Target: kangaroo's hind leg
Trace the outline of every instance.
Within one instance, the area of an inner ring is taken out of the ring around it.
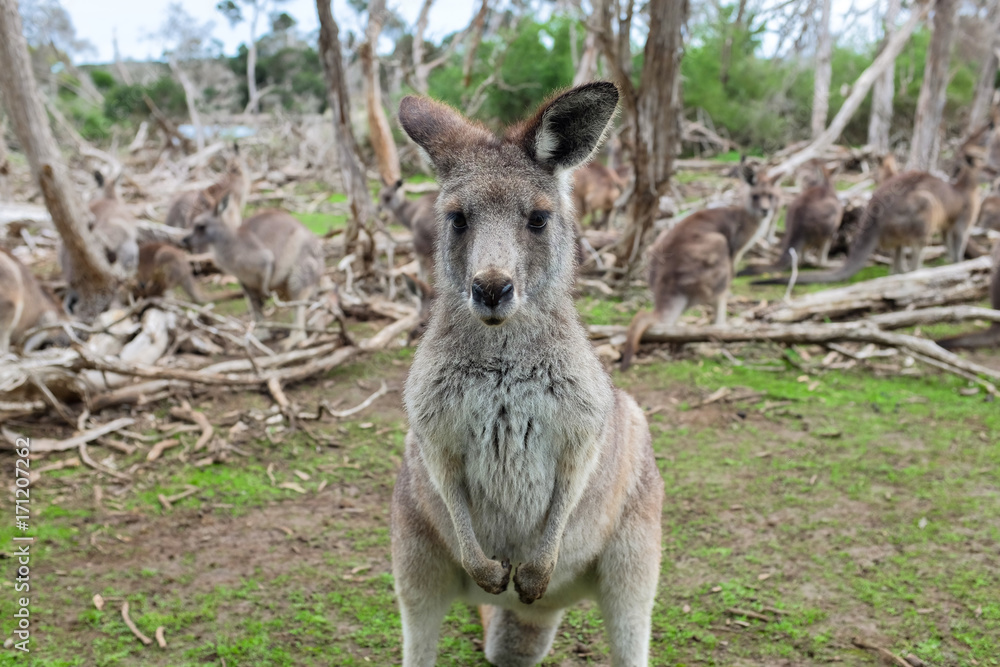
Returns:
[[[530,667],[539,663],[548,653],[551,647],[562,616],[562,611],[525,609],[525,613],[515,613],[514,611],[493,606],[483,606],[481,610],[485,634],[484,649],[486,659],[495,667]]]

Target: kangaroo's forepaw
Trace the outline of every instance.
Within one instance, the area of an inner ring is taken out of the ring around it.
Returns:
[[[511,563],[507,560],[499,561],[486,559],[474,566],[467,566],[466,570],[477,584],[488,593],[495,594],[503,593],[508,588],[511,572]]]
[[[544,595],[551,577],[553,566],[538,562],[528,562],[520,565],[514,575],[515,588],[522,603],[529,604],[539,599]]]

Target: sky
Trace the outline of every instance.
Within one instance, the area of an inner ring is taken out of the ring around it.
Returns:
[[[73,59],[78,62],[110,62],[113,58],[112,38],[116,30],[122,58],[140,60],[156,59],[162,55],[163,47],[159,40],[151,36],[163,22],[172,0],[60,0],[71,16],[79,38],[88,39],[95,46],[95,52],[80,54]],[[239,45],[247,40],[249,32],[246,23],[231,27],[226,19],[215,10],[216,0],[179,0],[186,11],[201,22],[214,21],[213,36],[222,42],[224,54],[235,55]],[[436,41],[446,35],[463,28],[469,23],[478,4],[475,0],[435,0],[430,13],[428,37]],[[314,0],[286,0],[278,6],[297,20],[299,31],[308,34],[318,30],[318,21]],[[363,25],[345,0],[333,0],[333,12],[342,32],[363,30]],[[843,17],[852,7],[866,9],[878,0],[833,0],[833,30],[835,34],[845,27]],[[421,5],[420,0],[389,0],[388,4],[402,15],[411,26],[415,22]],[[268,29],[266,20],[262,20],[257,33],[264,34]],[[391,44],[384,39],[379,51],[391,50]]]
[[[163,48],[159,40],[150,37],[164,21],[171,0],[61,0],[62,5],[71,15],[78,37],[89,40],[97,51],[83,54],[73,59],[79,62],[110,62],[113,58],[113,34],[116,29],[121,56],[126,59],[144,60],[161,57]],[[180,4],[201,23],[214,21],[213,36],[223,42],[223,52],[228,55],[234,55],[240,43],[247,41],[249,30],[246,22],[231,28],[227,20],[215,10],[216,0],[181,0]],[[428,36],[436,40],[467,25],[474,12],[474,0],[435,0],[431,10]],[[299,30],[308,33],[318,30],[318,19],[314,0],[288,0],[279,5],[281,11],[287,12],[297,20]],[[360,27],[355,13],[344,0],[333,0],[333,12],[342,32]],[[415,23],[421,4],[418,0],[389,1],[389,6],[398,10],[411,25]],[[262,34],[268,30],[267,22],[262,20],[257,33]]]

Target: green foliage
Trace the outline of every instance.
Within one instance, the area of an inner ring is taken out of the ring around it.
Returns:
[[[94,84],[99,90],[104,91],[110,90],[116,85],[116,81],[112,75],[105,70],[99,69],[95,69],[90,72],[90,76]]]
[[[286,45],[275,48],[267,48],[273,45],[265,38],[258,43],[258,55],[255,73],[255,79],[258,90],[268,87],[272,90],[262,103],[265,107],[277,100],[282,109],[293,111],[323,111],[326,106],[326,86],[320,66],[318,53],[313,47],[297,45]],[[240,109],[244,108],[250,99],[246,79],[248,51],[245,45],[241,45],[237,56],[227,59],[227,64],[237,77],[238,85],[238,104]]]
[[[163,76],[147,86],[136,84],[116,84],[105,94],[104,115],[113,122],[120,122],[132,118],[146,118],[150,113],[142,95],[148,95],[159,108],[168,115],[179,116],[186,114],[186,106],[183,88],[171,76]]]

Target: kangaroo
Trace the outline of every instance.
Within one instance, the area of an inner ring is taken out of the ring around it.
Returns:
[[[805,249],[817,250],[820,266],[826,265],[829,253],[842,219],[844,210],[826,168],[818,161],[813,161],[804,189],[787,207],[786,228],[778,260],[770,265],[748,267],[739,272],[740,276],[782,271],[790,267],[792,262],[790,250],[794,249],[800,261]]]
[[[428,326],[432,304],[435,297],[435,293],[434,288],[429,285],[418,277],[407,274],[403,275],[408,288],[412,294],[418,298],[420,306],[419,313],[419,321],[415,327],[408,333],[407,344],[412,345],[416,341],[422,337]]]
[[[591,227],[597,229],[606,227],[611,219],[615,203],[624,191],[626,185],[616,171],[594,161],[577,170],[574,174],[574,182],[573,197],[577,215],[580,222],[589,214],[591,218]]]
[[[894,153],[889,153],[879,158],[878,168],[875,174],[875,180],[876,184],[882,184],[890,178],[899,173],[899,166]]]
[[[994,183],[994,190],[991,194],[984,198],[981,204],[977,224],[978,227],[989,230],[1000,231],[1000,180]]]
[[[963,261],[970,227],[978,215],[979,201],[978,186],[981,152],[973,144],[975,137],[962,146],[962,160],[952,184],[924,171],[906,171],[890,177],[876,189],[864,212],[860,231],[849,251],[845,263],[835,271],[799,275],[797,284],[830,283],[848,279],[860,270],[877,246],[894,253],[893,273],[901,273],[922,268],[924,248],[937,231],[944,236],[951,262]],[[777,278],[753,282],[755,284],[784,284],[786,279]]]
[[[163,243],[144,243],[139,247],[139,263],[133,293],[137,298],[159,297],[175,287],[181,287],[189,296],[194,303],[202,304],[206,301],[197,286],[187,256],[182,250]]]
[[[414,250],[418,260],[420,279],[426,283],[434,273],[434,257],[438,231],[435,215],[435,206],[438,195],[436,192],[426,194],[416,200],[408,200],[402,187],[404,182],[400,179],[394,184],[383,187],[378,196],[378,212],[390,211],[400,224],[411,230],[413,234]]]
[[[1000,346],[1000,323],[994,322],[990,327],[983,331],[936,341],[938,345],[946,349],[967,348],[974,348]],[[994,262],[990,290],[991,307],[996,310],[1000,310],[1000,243],[994,249]]]
[[[307,228],[286,212],[274,210],[260,212],[242,222],[238,203],[226,192],[210,211],[200,214],[193,222],[192,233],[182,240],[186,248],[202,246],[211,248],[219,268],[237,278],[246,295],[256,322],[262,322],[264,301],[273,292],[283,300],[300,302],[312,298],[325,268],[322,244]],[[299,302],[296,307],[296,328],[285,343],[290,349],[305,339],[306,306]]]
[[[596,598],[603,613],[613,665],[646,665],[660,562],[663,489],[644,415],[632,398],[614,387],[588,340],[572,300],[575,232],[571,198],[571,170],[588,160],[608,130],[619,96],[613,83],[593,82],[569,90],[544,102],[533,117],[498,136],[441,103],[418,97],[404,97],[398,114],[402,127],[430,157],[442,185],[435,209],[441,234],[436,257],[436,294],[429,326],[416,352],[403,395],[410,425],[391,509],[392,562],[403,627],[403,666],[434,666],[440,625],[454,598],[482,606],[485,658],[494,665],[535,665],[547,655],[565,608],[585,597]]]
[[[6,355],[10,349],[11,344],[20,342],[25,333],[34,327],[50,325],[65,319],[64,313],[58,303],[40,284],[28,268],[5,249],[0,248],[0,356]],[[48,336],[43,332],[38,336],[34,336],[24,343],[25,350],[34,349]]]
[[[227,162],[224,172],[217,181],[205,189],[182,192],[173,199],[169,208],[165,223],[169,226],[187,229],[191,228],[196,217],[212,209],[225,193],[229,193],[233,204],[241,210],[246,206],[249,195],[250,181],[247,168],[237,144],[234,144],[234,152]],[[193,252],[204,252],[206,247],[194,247]]]
[[[749,187],[742,207],[730,207],[702,210],[687,217],[672,228],[661,232],[650,249],[649,285],[654,299],[654,312],[640,312],[635,315],[628,329],[620,367],[623,371],[628,369],[642,336],[649,327],[658,322],[671,327],[687,308],[700,303],[713,305],[715,310],[715,325],[721,326],[725,324],[727,296],[734,270],[744,253],[766,233],[770,218],[780,200],[777,185],[765,176],[763,168],[758,172],[744,162],[739,171]]]

